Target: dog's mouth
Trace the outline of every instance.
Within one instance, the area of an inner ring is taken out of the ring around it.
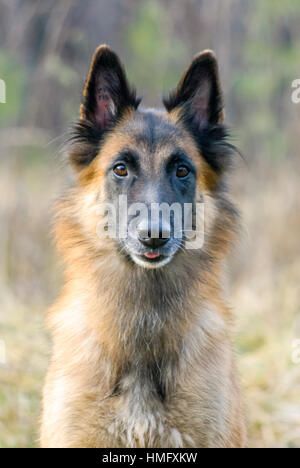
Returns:
[[[153,269],[154,268],[159,268],[166,265],[168,263],[172,260],[173,256],[174,255],[168,255],[162,254],[158,252],[145,252],[145,253],[137,255],[138,254],[131,254],[131,257],[134,262],[140,266]]]
[[[149,260],[159,260],[159,259],[161,256],[162,255],[158,252],[147,252],[144,254],[144,258],[145,257]]]

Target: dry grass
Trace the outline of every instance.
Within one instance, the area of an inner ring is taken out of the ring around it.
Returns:
[[[244,236],[233,264],[232,303],[236,313],[236,340],[249,424],[249,447],[300,447],[300,365],[293,364],[291,360],[293,338],[300,338],[300,299],[299,295],[300,259],[299,239],[300,221],[298,178],[296,169],[280,162],[270,168],[254,166],[248,170],[242,168],[237,172],[235,185],[247,232]],[[50,207],[62,181],[62,171],[55,169],[56,165],[46,154],[37,154],[32,160],[32,151],[11,154],[5,163],[1,163],[0,180],[2,195],[0,202],[1,265],[0,272],[0,340],[4,341],[6,348],[6,365],[0,365],[0,447],[32,447],[37,445],[37,437],[42,383],[47,365],[49,344],[43,325],[44,312],[59,290],[59,270],[50,241]]]
[[[0,447],[36,447],[42,382],[47,364],[49,345],[43,326],[44,312],[58,291],[59,269],[55,263],[55,257],[51,243],[50,207],[59,190],[60,178],[60,171],[55,169],[55,163],[48,158],[43,151],[39,151],[40,161],[33,156],[37,150],[33,148],[25,152],[9,153],[6,161],[1,164],[0,183],[2,196],[0,200],[0,223],[1,237],[0,255],[1,259],[0,280],[0,339],[5,344],[6,364],[0,366]]]
[[[254,167],[246,174],[237,174],[243,178],[238,190],[248,234],[241,245],[238,268],[234,268],[233,301],[237,318],[237,342],[240,355],[240,364],[249,424],[249,446],[254,447],[300,447],[300,364],[292,363],[293,344],[294,340],[300,338],[300,247],[299,243],[300,223],[300,206],[298,182],[299,169],[283,161],[272,168]]]

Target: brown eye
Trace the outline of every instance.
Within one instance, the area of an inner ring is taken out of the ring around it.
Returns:
[[[187,176],[190,172],[189,168],[185,166],[181,165],[183,166],[178,166],[176,173],[176,176],[179,178],[183,178]]]
[[[128,173],[126,166],[123,164],[119,164],[115,166],[113,170],[115,174],[119,177],[125,177],[129,174]]]

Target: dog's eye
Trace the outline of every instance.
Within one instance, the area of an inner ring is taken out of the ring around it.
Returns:
[[[179,178],[184,178],[190,173],[190,169],[187,166],[181,165],[179,167],[178,165],[176,172],[176,176]]]
[[[126,177],[128,174],[127,167],[123,164],[119,164],[115,166],[113,170],[115,174],[119,177]]]

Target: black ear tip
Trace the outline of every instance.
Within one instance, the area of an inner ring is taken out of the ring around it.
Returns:
[[[199,53],[195,56],[194,61],[202,61],[217,62],[217,60],[216,55],[214,51],[209,49],[206,49]]]
[[[209,56],[215,59],[216,59],[216,53],[211,49],[206,49],[198,53],[198,56]]]
[[[199,69],[206,68],[208,72],[209,70],[217,74],[218,72],[218,62],[215,54],[214,51],[208,49],[203,51],[196,55],[192,63],[191,68],[195,70],[201,68]]]
[[[112,53],[112,49],[106,44],[100,44],[96,49],[94,53],[94,56],[103,55],[107,55],[111,53]]]
[[[123,68],[122,64],[119,57],[108,45],[104,44],[103,44],[98,47],[97,48],[94,53],[91,64],[91,69],[96,69],[100,66],[111,68]]]
[[[98,46],[94,53],[92,60],[92,64],[96,64],[98,65],[100,63],[104,65],[120,65],[120,60],[118,56],[108,45],[104,44]]]

